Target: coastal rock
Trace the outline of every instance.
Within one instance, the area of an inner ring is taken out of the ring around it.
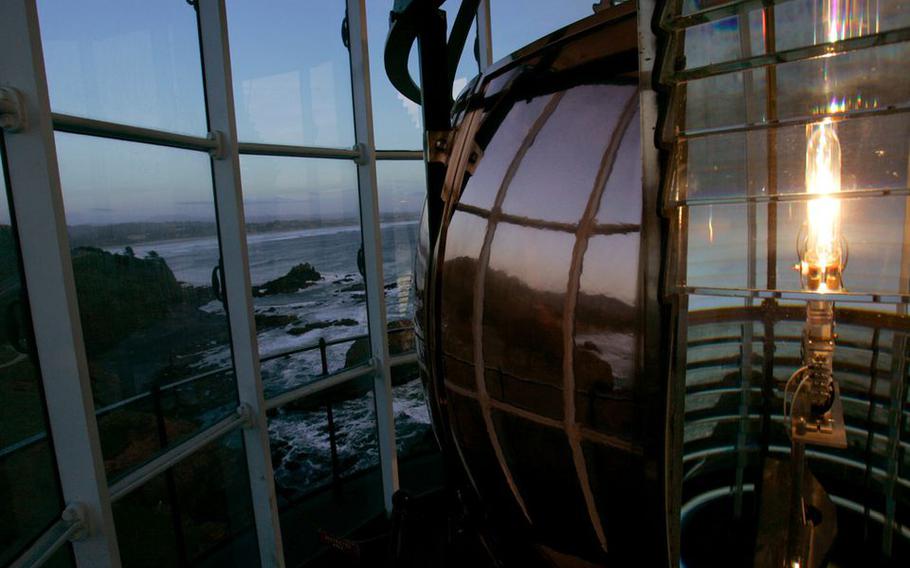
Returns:
[[[300,319],[295,315],[291,314],[283,315],[275,315],[263,313],[255,313],[255,322],[258,330],[262,330],[271,328],[280,327],[290,324],[296,323]]]
[[[189,291],[180,284],[166,263],[156,259],[143,259],[123,254],[114,254],[94,247],[78,247],[71,252],[80,312],[85,333],[86,347],[90,354],[97,353],[114,345],[137,330],[147,327],[151,322],[163,320],[171,313],[176,305],[186,302]]]
[[[309,263],[303,263],[294,266],[286,275],[257,286],[253,286],[251,294],[255,297],[261,297],[269,295],[293,293],[311,286],[324,277]]]

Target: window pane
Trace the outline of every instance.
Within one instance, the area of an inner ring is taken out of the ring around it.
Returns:
[[[365,335],[367,331],[366,298],[362,275],[358,267],[358,253],[362,242],[355,164],[339,160],[254,156],[241,156],[250,263],[257,328],[261,355],[266,362],[262,368],[267,394],[271,395],[311,381],[322,372],[319,349],[269,362],[271,356],[293,349],[316,345],[320,339],[332,341]],[[352,352],[353,345],[334,345],[327,350],[329,372],[369,358],[368,349],[362,359]]]
[[[345,1],[300,2],[296,0],[271,1],[266,10],[258,0],[228,0],[230,39],[238,134],[242,141],[333,147],[351,147],[354,143],[349,56],[342,40],[341,29],[345,11]]]
[[[345,537],[369,521],[383,514],[384,509],[378,458],[378,446],[371,376],[366,376],[327,391],[287,405],[274,412],[269,418],[269,430],[286,561],[289,566],[299,566],[325,548],[320,542],[319,530],[336,537]],[[329,421],[329,407],[331,411],[333,428]]]
[[[419,105],[407,99],[392,86],[386,74],[384,62],[384,48],[389,29],[389,16],[394,4],[393,0],[366,0],[367,11],[370,58],[371,88],[376,147],[380,149],[423,149],[422,113]],[[457,95],[479,71],[474,54],[476,22],[471,28],[455,76],[452,95]],[[409,57],[409,71],[415,83],[419,84],[419,68],[416,44]],[[447,22],[450,32],[460,3],[449,0],[441,8],[447,11]]]
[[[188,566],[237,567],[259,566],[259,556],[253,521],[252,503],[242,438],[240,432],[234,432],[202,449],[114,504],[114,518],[124,567]]]
[[[232,412],[236,404],[228,328],[224,309],[213,293],[212,274],[220,259],[209,160],[205,153],[58,133],[56,138],[80,314],[101,433],[102,447],[109,477],[147,460],[155,452]]]
[[[405,460],[422,455],[439,451],[431,426],[425,391],[421,382],[417,362],[392,368],[393,390],[393,404],[395,423],[397,448],[399,460]]]
[[[387,315],[390,329],[401,327],[410,327],[410,321],[413,316],[413,296],[411,290],[419,219],[425,198],[425,167],[423,161],[378,161],[377,173],[384,259],[383,269],[386,291]]]
[[[547,34],[578,20],[593,14],[592,5],[595,3],[590,0],[577,0],[554,2],[550,0],[490,0],[492,37],[494,59],[500,59]]]
[[[419,105],[407,99],[392,86],[385,72],[384,59],[384,47],[389,28],[389,15],[394,4],[393,0],[367,0],[368,33],[370,54],[371,89],[376,147],[382,149],[422,149],[422,117]],[[412,77],[418,82],[418,68],[415,48],[409,60],[409,67]]]
[[[49,439],[40,373],[33,351],[33,340],[28,321],[28,307],[19,266],[20,253],[9,210],[4,166],[0,158],[0,192],[0,336],[0,453],[0,540],[0,565],[8,565],[33,541],[57,520],[64,506],[56,473],[55,460]]]
[[[150,2],[143,0],[126,0],[115,2],[100,0],[69,1],[65,0],[38,0],[45,63],[50,92],[51,108],[55,112],[176,132],[204,135],[207,131],[196,17],[193,7],[182,1]]]

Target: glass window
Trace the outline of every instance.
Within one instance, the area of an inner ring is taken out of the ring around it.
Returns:
[[[0,198],[0,331],[0,438],[0,517],[0,565],[8,565],[30,544],[57,520],[64,506],[56,473],[55,459],[49,438],[39,367],[33,351],[33,341],[29,323],[28,306],[19,265],[19,248],[8,205],[4,164],[0,158],[0,178],[3,182]],[[63,555],[64,562],[69,553]]]
[[[345,538],[367,522],[384,514],[376,432],[375,410],[371,375],[289,404],[272,413],[269,420],[269,431],[286,561],[289,566],[300,566],[324,549],[321,533],[333,537]]]
[[[405,461],[418,456],[439,451],[432,429],[425,391],[421,380],[417,363],[410,363],[392,368],[393,392],[393,406],[395,421],[397,452],[400,461]]]
[[[384,262],[383,269],[386,292],[387,314],[390,330],[402,326],[409,327],[413,312],[412,284],[419,218],[425,199],[425,167],[423,161],[378,161],[377,172]],[[395,338],[390,338],[391,343],[395,345]],[[390,345],[390,349],[394,350],[394,345]]]
[[[182,1],[155,2],[128,0],[113,2],[102,0],[71,2],[64,0],[38,0],[45,63],[52,111],[61,113],[176,132],[205,135],[207,128],[196,17],[193,7]]]
[[[299,386],[322,374],[320,350],[312,349],[287,357],[272,359],[275,355],[317,344],[321,338],[330,343],[367,334],[366,294],[358,258],[362,240],[355,164],[346,160],[243,156],[241,161],[253,297],[265,387],[268,395]],[[369,359],[369,351],[348,342],[327,347],[327,370],[331,372]]]
[[[385,71],[384,60],[384,50],[389,28],[389,15],[394,4],[393,0],[366,0],[370,53],[371,90],[376,147],[382,149],[422,149],[422,115],[420,106],[402,95],[391,84]],[[411,75],[417,83],[419,75],[415,48],[411,54],[409,61]]]
[[[104,454],[109,478],[149,458],[152,454],[234,411],[236,401],[227,318],[211,281],[220,257],[209,158],[206,153],[58,133],[56,139],[77,293]]]
[[[554,2],[550,0],[489,0],[490,4],[493,54],[496,60],[502,58],[547,34],[578,20],[593,14],[592,6],[594,2],[590,0],[577,0]]]
[[[384,48],[389,29],[389,15],[394,4],[393,0],[366,0],[369,33],[371,88],[376,147],[380,149],[423,149],[422,113],[420,106],[402,95],[391,84],[386,74],[384,62]],[[469,32],[453,84],[453,95],[457,95],[478,72],[474,49],[476,34],[476,23]],[[409,71],[416,84],[420,84],[416,43],[409,57]],[[460,3],[448,1],[442,7],[447,13],[447,21],[450,31]]]
[[[341,32],[345,11],[345,1],[302,2],[291,0],[272,1],[265,10],[261,2],[254,0],[230,0],[228,4],[230,40],[238,134],[242,141],[315,146],[349,147],[354,145],[353,115],[351,111],[351,78],[348,52],[343,43]]]
[[[125,567],[187,566],[240,567],[259,566],[259,555],[253,521],[252,503],[242,437],[239,432],[234,432],[200,450],[115,503],[113,509],[122,561]]]

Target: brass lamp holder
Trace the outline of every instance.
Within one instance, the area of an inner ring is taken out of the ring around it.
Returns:
[[[835,343],[833,301],[809,301],[807,305],[807,316],[804,328],[802,349],[805,366],[798,376],[798,381],[791,405],[790,416],[790,433],[792,442],[842,448],[847,446],[843,409],[839,388],[833,373],[833,362]]]

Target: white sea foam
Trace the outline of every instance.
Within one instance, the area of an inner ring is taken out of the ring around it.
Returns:
[[[330,340],[367,334],[366,293],[357,286],[363,282],[355,264],[361,236],[356,227],[334,227],[281,233],[259,234],[248,236],[253,284],[259,284],[284,275],[295,265],[306,262],[319,271],[323,279],[297,292],[254,298],[255,313],[261,316],[296,316],[294,322],[257,331],[261,358],[303,346],[316,344],[321,337]],[[268,422],[275,460],[276,481],[283,490],[302,494],[331,479],[331,461],[325,408],[306,411],[282,409]],[[369,392],[359,397],[333,404],[340,466],[346,475],[378,465],[373,394]],[[408,317],[411,310],[410,275],[414,236],[402,239],[402,230],[416,232],[414,221],[383,225],[385,283],[390,286],[385,292],[390,322]],[[218,244],[214,238],[132,245],[138,257],[154,250],[168,263],[179,281],[197,286],[210,286],[212,267],[217,264]],[[268,397],[319,379],[323,369],[318,349],[313,350],[262,362],[261,372]],[[393,388],[399,451],[405,452],[424,437],[430,420],[420,381],[413,381]],[[220,344],[198,353],[195,365],[199,370],[230,366],[231,346]],[[350,342],[327,348],[329,373],[343,369]],[[198,309],[213,315],[226,315],[221,301],[213,300]],[[336,325],[317,327],[299,335],[288,333],[292,329],[323,322]]]

